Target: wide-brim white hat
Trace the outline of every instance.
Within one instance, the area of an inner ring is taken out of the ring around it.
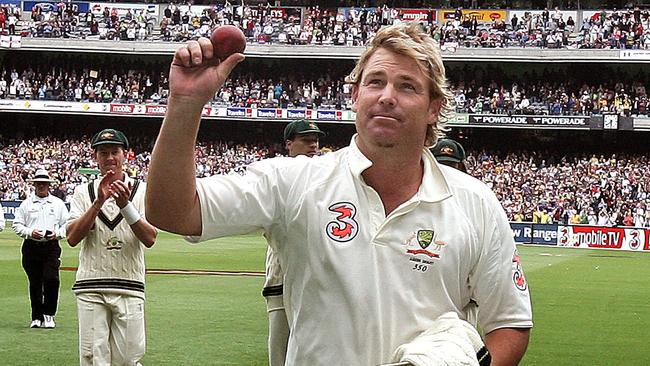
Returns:
[[[38,169],[34,175],[33,178],[26,180],[29,182],[34,182],[55,183],[58,181],[50,177],[48,171],[44,169]]]

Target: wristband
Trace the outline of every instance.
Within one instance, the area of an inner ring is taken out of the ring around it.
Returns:
[[[129,202],[126,206],[120,209],[121,214],[129,225],[133,225],[141,219],[141,215],[140,214],[132,203],[133,202]]]

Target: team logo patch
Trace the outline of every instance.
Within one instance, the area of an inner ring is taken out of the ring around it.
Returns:
[[[106,241],[106,249],[109,250],[121,250],[124,243],[124,242],[120,240],[116,237],[112,237]]]
[[[405,242],[407,254],[418,255],[424,255],[430,258],[440,259],[441,251],[445,244],[443,241],[435,240],[436,235],[434,230],[428,229],[419,230],[407,238]]]
[[[432,242],[434,233],[433,230],[419,230],[417,233],[417,240],[419,244],[422,249],[426,249],[431,243]]]
[[[524,291],[527,289],[527,282],[524,276],[523,269],[521,265],[521,259],[519,255],[517,250],[515,248],[512,261],[515,265],[513,277],[513,281],[517,289]]]
[[[330,239],[339,242],[347,242],[353,239],[358,234],[359,228],[358,222],[355,219],[357,209],[352,203],[346,202],[340,202],[334,204],[329,207],[329,211],[337,215],[333,221],[328,222],[326,229],[326,233]]]

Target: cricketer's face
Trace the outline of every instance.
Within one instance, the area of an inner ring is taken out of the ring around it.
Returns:
[[[120,177],[123,172],[123,165],[126,159],[126,153],[121,145],[113,144],[98,145],[94,153],[94,157],[98,164],[101,174],[105,175],[108,171],[112,171]]]
[[[294,140],[286,140],[286,147],[291,157],[302,155],[306,155],[311,157],[317,154],[319,149],[319,136],[313,132],[308,134],[301,134],[295,135]]]
[[[441,100],[435,100],[431,98],[431,88],[429,80],[419,67],[416,61],[407,56],[395,53],[380,47],[369,59],[364,69],[359,83],[353,86],[352,98],[353,102],[353,111],[357,113],[356,120],[356,126],[359,137],[357,141],[362,151],[367,147],[391,148],[397,146],[424,146],[427,126],[435,123],[441,108]]]

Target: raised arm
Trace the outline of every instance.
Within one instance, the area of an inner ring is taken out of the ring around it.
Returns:
[[[201,235],[201,220],[200,205],[196,194],[195,173],[195,144],[203,107],[223,84],[236,64],[244,59],[243,54],[236,53],[221,62],[214,56],[213,47],[209,39],[201,37],[196,41],[191,41],[176,51],[170,69],[170,95],[165,118],[153,150],[148,176],[145,205],[148,219],[154,226],[167,231],[185,235]]]

